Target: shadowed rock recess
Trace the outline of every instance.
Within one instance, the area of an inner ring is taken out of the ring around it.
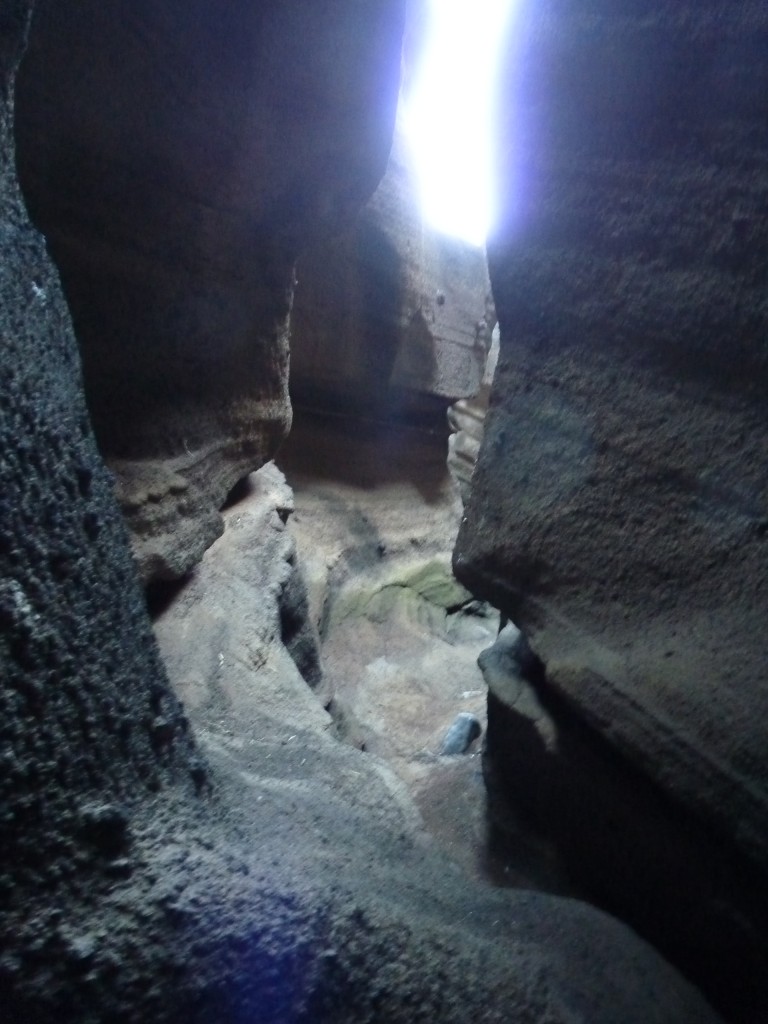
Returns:
[[[235,481],[271,458],[291,424],[287,390],[288,326],[298,248],[323,229],[340,229],[374,189],[386,166],[399,86],[391,64],[402,34],[401,3],[302,2],[213,5],[208,0],[64,3],[41,0],[18,85],[19,169],[29,207],[57,263],[80,343],[87,399],[100,448],[113,474],[144,578],[183,576],[223,529],[218,510]]]
[[[424,222],[419,207],[413,167],[406,140],[398,128],[385,177],[351,229],[332,240],[314,246],[300,259],[291,337],[291,393],[295,405],[336,411],[350,410],[366,417],[434,419],[444,427],[447,402],[474,395],[480,386],[494,321],[484,250],[438,234]]]
[[[768,605],[768,120],[768,12],[764,4],[580,2],[531,3],[517,26],[505,88],[513,118],[502,119],[505,189],[504,219],[489,247],[489,268],[501,330],[501,349],[479,461],[455,556],[456,574],[472,591],[502,608],[525,633],[535,658],[522,672],[510,652],[496,651],[489,709],[489,769],[565,853],[576,876],[602,904],[627,919],[695,977],[731,1018],[755,1023],[768,1019],[768,649],[765,626]],[[499,658],[508,660],[509,685],[499,685]]]
[[[372,648],[376,622],[389,630],[370,693],[382,695],[394,670],[426,671],[431,661],[412,633],[421,619],[442,636],[437,671],[459,664],[452,644],[492,632],[493,616],[449,576],[441,545],[455,509],[444,462],[436,468],[434,415],[479,379],[485,357],[480,315],[462,326],[457,359],[439,370],[444,333],[417,332],[416,364],[408,348],[386,382],[414,393],[419,421],[391,430],[325,409],[324,434],[309,412],[289,465],[318,472],[313,452],[353,454],[325,483],[305,474],[297,546],[288,531],[291,491],[269,458],[288,426],[287,345],[295,257],[319,233],[346,230],[385,172],[395,118],[405,9],[393,0],[272,0],[215,5],[196,0],[41,1],[1,0],[0,22],[0,1008],[8,1024],[246,1024],[503,1024],[717,1024],[721,1019],[695,987],[626,924],[587,903],[542,892],[492,888],[446,854],[451,837],[434,840],[408,788],[422,769],[403,754],[400,776],[377,752],[407,745],[372,721],[369,754],[337,739],[314,627],[326,623],[336,666],[359,668],[358,636]],[[516,677],[540,683],[540,666],[510,625],[501,635],[497,692],[516,693]],[[559,439],[552,450],[567,487],[573,448]],[[528,588],[525,559],[511,565],[499,553],[498,570]],[[719,477],[702,491],[702,516],[720,500]],[[309,588],[301,581],[296,548],[309,552]],[[725,618],[727,641],[745,645],[744,636]],[[497,407],[489,415],[487,450],[495,445]],[[432,285],[404,308],[425,310]],[[744,814],[744,845],[761,833]],[[464,568],[473,585],[486,586],[484,573]],[[380,486],[390,502],[380,515],[375,499]],[[568,9],[554,10],[540,42]],[[494,586],[493,596],[509,607],[508,589]],[[354,572],[380,557],[375,575]],[[335,692],[358,709],[340,679]],[[752,79],[733,78],[748,98]],[[368,457],[385,449],[383,470]]]

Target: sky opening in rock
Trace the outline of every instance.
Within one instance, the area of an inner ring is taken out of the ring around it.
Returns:
[[[401,106],[400,119],[415,163],[424,220],[434,229],[482,246],[494,220],[496,204],[496,184],[494,178],[494,134],[496,94],[503,46],[515,0],[430,0],[427,34],[411,87]]]

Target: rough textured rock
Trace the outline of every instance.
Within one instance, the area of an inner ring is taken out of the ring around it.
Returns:
[[[763,1017],[763,949],[754,924],[763,880],[745,863],[736,863],[726,844],[712,835],[711,828],[649,782],[647,777],[609,745],[597,742],[582,720],[548,684],[542,666],[510,623],[479,660],[488,688],[488,728],[484,764],[492,818],[503,835],[509,828],[509,793],[514,794],[512,829],[536,824],[554,845],[554,856],[576,886],[588,886],[589,896],[628,918],[645,934],[653,935],[667,954],[695,975],[707,968],[701,984],[721,1003],[729,1018],[759,1023]]]
[[[436,432],[431,426],[345,418],[298,410],[293,431],[278,459],[295,491],[296,512],[289,523],[298,545],[299,561],[308,585],[310,616],[321,637],[324,669],[323,700],[330,701],[342,736],[390,760],[407,781],[414,766],[423,775],[423,755],[436,755],[443,733],[460,709],[481,713],[484,707],[483,684],[475,663],[478,652],[495,638],[497,614],[478,603],[452,577],[449,558],[458,525],[456,493],[445,463],[446,431]]]
[[[471,482],[483,438],[491,388],[498,358],[499,348],[499,332],[498,325],[494,328],[480,388],[474,396],[457,401],[448,409],[448,422],[452,432],[449,437],[447,464],[458,486],[462,502],[467,503],[471,489]]]
[[[270,459],[291,423],[287,391],[288,327],[296,257],[301,245],[331,227],[336,231],[373,191],[387,164],[399,81],[403,4],[371,0],[357,4],[334,0],[229,4],[225,12],[202,0],[112,0],[71,5],[41,0],[19,82],[18,135],[21,178],[33,218],[45,233],[60,272],[81,348],[88,402],[101,451],[116,477],[118,492],[144,578],[181,576],[221,531],[220,507],[235,481]]]
[[[506,930],[515,917],[527,931],[536,914],[566,912],[561,924],[566,934],[586,928],[590,963],[605,956],[593,943],[600,931],[583,919],[582,905],[527,893],[502,895],[471,883],[434,849],[403,783],[383,760],[336,741],[331,719],[301,678],[280,640],[281,599],[294,547],[284,519],[292,499],[283,479],[272,466],[250,477],[238,501],[225,511],[226,530],[157,618],[156,629],[172,680],[184,698],[201,743],[248,819],[260,866],[250,871],[266,879],[269,892],[278,884],[287,886],[293,918],[285,922],[279,949],[300,937],[300,972],[292,981],[292,1006],[285,995],[277,1019],[316,1021],[459,1020],[481,1012],[482,1019],[502,1021],[517,1013],[563,1021],[600,1019],[600,1001],[614,997],[594,976],[600,997],[578,995],[570,980],[581,968],[566,950],[568,981],[548,982],[548,967],[532,950],[540,943],[549,948],[551,940],[538,932],[517,966],[508,934],[477,943],[491,920]],[[430,594],[436,607],[458,589],[445,574],[423,572],[415,589]],[[672,1024],[678,1013],[709,1013],[702,1003],[671,1003],[662,1012]],[[631,979],[624,1003],[609,1012],[632,1016]],[[479,923],[476,936],[456,924],[468,914]],[[534,983],[523,995],[513,994],[518,976]],[[655,1013],[644,995],[637,1005],[645,1013]],[[488,983],[502,986],[489,1002]],[[318,518],[304,526],[317,537]],[[618,933],[605,934],[606,941],[622,943]],[[182,907],[194,900],[185,890]],[[489,958],[481,968],[475,956]],[[642,970],[657,971],[648,960]]]
[[[77,351],[60,286],[41,239],[28,222],[15,177],[11,131],[9,78],[19,54],[28,8],[22,3],[5,5],[0,23],[1,95],[0,226],[1,445],[0,478],[0,655],[2,662],[1,758],[3,906],[20,898],[25,886],[59,877],[74,885],[76,873],[102,869],[99,834],[112,830],[102,814],[102,826],[88,826],[94,808],[134,804],[195,764],[180,706],[166,685],[131,564],[124,527],[111,493],[111,480],[99,458],[84,403]]]
[[[291,364],[291,392],[296,403],[317,407],[348,407],[379,415],[405,414],[445,407],[449,401],[475,394],[479,389],[494,321],[484,250],[434,232],[423,221],[418,206],[413,168],[406,141],[398,130],[386,174],[352,229],[331,242],[315,247],[301,258],[292,321]]]
[[[701,822],[701,858],[717,866],[712,891],[696,916],[684,908],[696,884],[686,882],[685,858],[693,848],[679,846],[675,869],[659,872],[631,855],[636,829],[617,829],[611,862],[603,831],[592,831],[591,858],[578,858],[602,896],[688,964],[739,1020],[758,1021],[767,1015],[765,937],[768,927],[768,775],[765,617],[768,610],[768,451],[766,314],[768,167],[768,14],[763,4],[591,3],[553,2],[531,5],[515,26],[516,63],[508,78],[503,173],[508,186],[503,224],[489,246],[490,271],[503,339],[483,446],[454,562],[461,581],[505,610],[524,631],[543,662],[558,724],[607,752],[604,773],[573,797],[585,822],[613,784],[608,765],[615,756],[678,809],[679,821]],[[650,801],[645,810],[648,837],[669,828],[669,816]],[[539,817],[553,823],[561,802],[539,805]],[[579,846],[583,837],[575,827],[560,838]]]
[[[522,895],[515,902],[476,894],[452,883],[443,863],[421,848],[373,768],[360,786],[350,760],[362,756],[336,744],[326,762],[289,745],[265,750],[242,729],[237,745],[209,744],[216,769],[210,781],[195,756],[178,703],[169,691],[153,645],[122,523],[86,417],[74,337],[55,274],[20,202],[11,143],[12,79],[29,8],[11,1],[0,12],[0,328],[3,348],[0,413],[2,634],[0,648],[3,839],[0,849],[0,1003],[9,1022],[193,1021],[328,1022],[500,1021],[525,1016],[555,1021],[715,1023],[699,995],[623,926],[587,906]]]
[[[232,505],[224,513],[227,530],[183,584],[166,587],[165,600],[155,602],[154,626],[165,665],[176,690],[193,718],[202,712],[220,724],[227,720],[227,734],[244,731],[238,723],[245,716],[259,723],[261,741],[278,736],[291,721],[297,729],[328,728],[330,720],[301,671],[305,663],[317,668],[316,634],[310,622],[301,576],[297,571],[295,543],[284,525],[293,508],[293,494],[272,462],[247,478]],[[291,650],[298,634],[308,638],[294,657]],[[315,633],[314,657],[306,656]],[[310,671],[310,682],[318,681]],[[287,618],[292,628],[284,629]]]

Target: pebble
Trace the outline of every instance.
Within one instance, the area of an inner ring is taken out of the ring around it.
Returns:
[[[465,754],[472,742],[480,736],[482,729],[480,722],[475,715],[462,711],[456,718],[448,730],[443,739],[440,750],[441,756]]]

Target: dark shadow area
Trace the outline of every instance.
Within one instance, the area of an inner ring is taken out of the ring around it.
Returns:
[[[363,354],[363,389],[377,409],[385,401],[397,354],[398,336],[394,328],[400,318],[403,300],[403,275],[400,255],[382,227],[371,220],[364,210],[359,220],[355,241],[358,287],[357,295],[362,331],[360,343]]]
[[[444,417],[437,423],[419,426],[384,420],[353,418],[341,412],[337,413],[299,408],[294,411],[293,429],[275,460],[291,481],[304,476],[371,489],[381,485],[401,482],[413,485],[428,504],[439,501],[448,484],[447,455],[448,424]]]
[[[365,420],[423,424],[443,415],[447,400],[436,399],[429,389],[437,376],[434,330],[424,310],[418,307],[413,262],[403,224],[403,205],[409,190],[391,168],[371,203],[362,211],[354,228],[339,238],[305,254],[297,266],[298,279],[291,325],[291,394],[294,407],[360,417]]]
[[[310,687],[315,688],[322,682],[323,672],[317,634],[311,623],[305,582],[294,555],[289,561],[291,572],[280,593],[279,602],[280,638],[288,651],[301,675]]]
[[[238,480],[229,491],[221,508],[222,512],[226,511],[243,501],[252,493],[253,487],[250,479],[250,475],[246,475]]]
[[[180,579],[172,580],[155,579],[149,582],[144,589],[147,609],[150,619],[154,621],[161,616],[180,595],[194,574],[190,574]]]
[[[489,721],[484,768],[495,819],[518,821],[551,845],[555,858],[584,898],[629,924],[694,982],[728,1020],[740,1024],[763,1024],[768,1003],[768,956],[764,939],[768,932],[768,893],[759,871],[730,850],[726,839],[681,806],[614,750],[599,734],[584,723],[548,683],[543,665],[536,659],[526,671],[527,681],[556,728],[556,749],[547,749],[533,721],[489,694]]]

